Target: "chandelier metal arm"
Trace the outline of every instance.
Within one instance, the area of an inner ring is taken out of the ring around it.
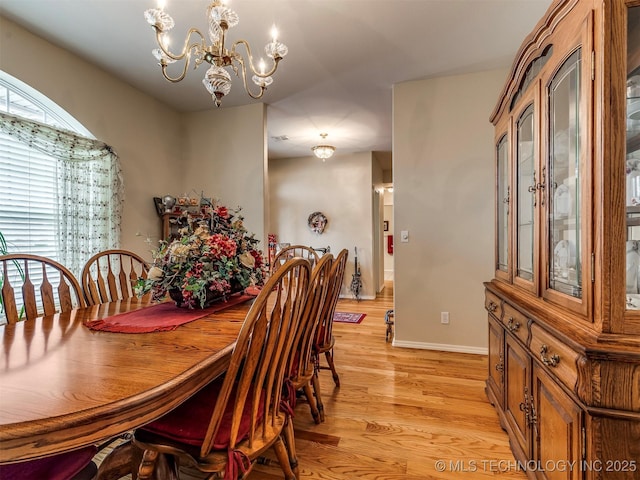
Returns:
[[[186,75],[190,60],[190,56],[188,55],[183,67],[182,73],[176,77],[172,77],[167,73],[167,69],[168,65],[165,61],[161,61],[160,65],[162,73],[165,79],[173,83],[177,83],[184,79]]]
[[[237,51],[236,47],[240,45],[244,46],[246,50],[250,69],[252,73],[261,78],[265,78],[274,74],[277,69],[278,64],[282,57],[274,57],[273,67],[267,72],[264,73],[257,71],[253,63],[253,58],[250,46],[247,41],[241,39],[236,41],[232,44],[231,53],[232,56],[237,59],[242,59],[241,55]],[[244,65],[244,61],[239,61],[239,63]]]
[[[156,40],[162,52],[169,58],[175,61],[181,60],[186,56],[190,56],[191,50],[195,50],[196,54],[202,55],[206,48],[205,38],[199,30],[195,28],[192,28],[188,31],[180,54],[173,54],[172,52],[165,48],[164,43],[163,31],[154,26],[156,33]],[[199,43],[193,43],[189,46],[189,41],[193,33],[200,37]]]
[[[203,61],[203,53],[206,48],[204,38],[198,30],[193,28],[188,31],[181,53],[175,54],[165,48],[162,35],[162,31],[156,28],[156,39],[162,54],[171,60],[176,61],[184,60],[182,72],[177,77],[172,77],[167,71],[168,63],[164,58],[159,61],[164,78],[173,83],[177,83],[184,79],[190,64],[193,55],[195,59],[194,69],[198,67]],[[190,36],[195,33],[200,37],[200,43],[193,43],[189,45]]]
[[[243,58],[239,55],[233,52],[233,59],[241,66],[240,71],[243,84],[245,90],[250,97],[254,99],[260,99],[263,95],[267,87],[262,86],[258,86],[260,89],[259,93],[253,93],[250,89],[249,85],[246,78],[246,67]],[[236,76],[238,76],[238,70],[234,64],[233,66]]]

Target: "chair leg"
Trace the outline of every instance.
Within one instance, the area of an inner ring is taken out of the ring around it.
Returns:
[[[178,465],[172,459],[168,459],[166,455],[154,450],[144,450],[138,471],[138,480],[153,480],[157,479],[170,480],[179,480]]]
[[[273,447],[281,467],[283,471],[285,480],[297,480],[300,478],[293,471],[291,465],[288,452],[281,437],[278,438],[273,445]]]
[[[303,386],[303,390],[310,408],[311,413],[315,423],[317,424],[321,423],[320,415],[314,395],[313,390],[310,384],[311,383],[307,383]]]
[[[296,451],[294,431],[294,427],[293,422],[291,416],[287,421],[287,422],[283,430],[284,436],[285,445],[287,449],[288,453],[289,461],[291,468],[296,478],[300,477],[299,476],[299,469]]]
[[[138,472],[142,451],[129,441],[116,446],[102,461],[98,469],[96,480],[114,480],[119,479],[128,474],[135,480]]]
[[[316,368],[312,377],[312,382],[317,408],[319,415],[320,422],[324,422],[325,418],[324,407],[321,396],[321,391],[319,378],[318,374],[318,370]]]
[[[330,369],[332,373],[333,379],[336,386],[336,387],[340,387],[340,382],[338,374],[336,371],[333,359],[333,354],[332,350],[329,350],[325,352],[325,356]]]

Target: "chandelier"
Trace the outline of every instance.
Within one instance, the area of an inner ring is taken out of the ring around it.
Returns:
[[[275,73],[279,62],[288,52],[288,48],[277,40],[277,30],[273,27],[271,33],[272,39],[265,47],[265,54],[274,62],[267,72],[264,60],[260,60],[258,70],[254,65],[251,50],[247,41],[241,39],[234,42],[229,50],[225,46],[226,34],[228,29],[238,24],[239,18],[235,12],[224,5],[225,0],[215,0],[207,7],[208,35],[212,45],[207,45],[205,36],[196,28],[189,28],[180,54],[169,51],[167,33],[174,27],[175,21],[162,7],[145,10],[144,17],[155,31],[159,48],[152,51],[162,70],[162,74],[168,81],[176,83],[184,79],[192,59],[196,68],[205,61],[211,65],[205,74],[203,84],[212,97],[216,106],[220,106],[223,97],[229,93],[231,88],[231,76],[225,67],[231,67],[236,76],[242,78],[245,90],[250,97],[257,99],[262,97],[266,89],[273,81],[271,76]],[[182,73],[174,78],[167,73],[167,66],[176,62],[183,62]],[[260,88],[257,93],[252,91],[247,83],[247,67],[253,75],[251,81]],[[246,51],[247,60],[236,50],[242,46]]]
[[[311,149],[316,156],[324,161],[329,158],[335,153],[336,147],[331,145],[326,144],[322,144],[312,147]],[[325,141],[328,134],[322,133],[320,135],[323,141]]]

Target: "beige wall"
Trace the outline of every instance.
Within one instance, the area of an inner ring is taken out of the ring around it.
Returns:
[[[45,95],[73,116],[97,138],[114,147],[120,158],[125,184],[125,196],[121,241],[122,247],[150,258],[149,246],[145,241],[148,235],[155,243],[160,235],[160,222],[151,199],[175,190],[175,179],[181,176],[181,150],[183,133],[179,116],[175,111],[68,52],[52,45],[0,16],[0,69],[21,80]]]
[[[330,246],[331,252],[335,255],[344,248],[348,249],[349,255],[342,292],[342,296],[350,296],[349,288],[354,268],[354,247],[358,247],[358,259],[361,269],[363,285],[362,298],[375,298],[374,274],[372,265],[374,244],[372,222],[372,157],[370,153],[336,155],[324,162],[314,157],[269,160],[271,233],[277,234],[278,241],[312,246],[317,248]],[[329,219],[323,235],[314,234],[307,226],[308,215],[319,210]]]
[[[394,87],[393,137],[394,141],[393,169],[394,177],[395,345],[476,352],[486,351],[487,343],[486,314],[483,308],[483,282],[492,277],[494,224],[493,201],[493,129],[488,119],[507,74],[505,69],[469,75],[447,77],[399,84]],[[450,325],[441,325],[439,314],[444,311],[450,312]],[[400,230],[409,230],[409,243],[400,243]]]
[[[186,128],[182,187],[187,193],[193,191],[217,198],[223,204],[229,207],[241,206],[247,228],[261,240],[261,247],[266,254],[265,241],[268,226],[267,209],[265,202],[267,160],[266,149],[266,108],[263,103],[234,108],[214,109],[185,115],[185,124]]]

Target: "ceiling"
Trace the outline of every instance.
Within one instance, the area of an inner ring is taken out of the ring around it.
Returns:
[[[433,77],[468,73],[510,66],[517,49],[550,4],[551,0],[230,0],[228,6],[238,13],[241,22],[228,32],[228,40],[246,39],[260,58],[274,22],[280,31],[279,39],[289,47],[289,53],[280,64],[273,83],[260,101],[266,102],[269,158],[309,156],[311,146],[321,142],[320,133],[328,133],[327,142],[337,146],[336,154],[369,151],[391,152],[392,148],[392,86],[396,83]],[[155,34],[144,18],[143,11],[156,6],[155,0],[0,0],[0,13],[38,35],[82,57],[179,111],[190,112],[216,108],[201,82],[207,67],[202,64],[195,72],[191,68],[183,82],[172,84],[164,79],[151,51],[155,47]],[[175,51],[182,44],[187,30],[193,26],[206,33],[206,0],[168,0],[165,9],[177,23],[170,36]],[[222,108],[255,102],[243,90],[241,80],[232,75],[232,92],[223,99]]]

